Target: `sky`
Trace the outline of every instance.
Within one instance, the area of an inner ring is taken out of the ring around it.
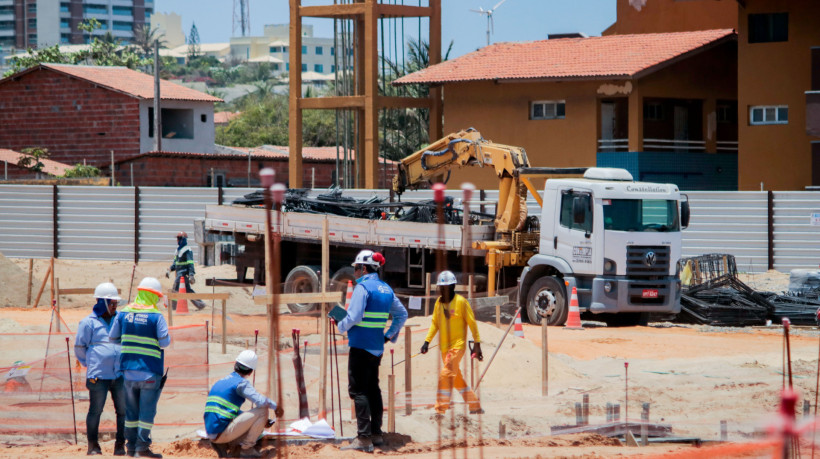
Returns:
[[[557,33],[581,32],[591,36],[598,35],[616,20],[616,0],[505,0],[494,13],[494,32],[491,36],[491,43],[510,41],[528,41],[546,39],[548,34]],[[442,0],[442,40],[445,50],[452,40],[451,58],[466,54],[486,45],[487,20],[485,15],[469,11],[477,8],[490,9],[501,0]],[[155,11],[163,13],[174,12],[182,16],[183,30],[188,33],[193,22],[197,25],[201,43],[228,42],[232,32],[233,0],[155,0]],[[249,0],[251,35],[261,35],[265,24],[289,23],[289,0]],[[314,25],[314,36],[331,38],[333,34],[333,20],[306,18],[303,23]],[[405,19],[405,40],[416,36],[419,25],[418,19]],[[410,5],[427,4],[427,0],[384,0],[385,2]],[[302,6],[333,4],[333,0],[302,0]],[[423,22],[422,30],[428,26]]]

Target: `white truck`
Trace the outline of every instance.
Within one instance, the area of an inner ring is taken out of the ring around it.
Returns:
[[[443,224],[443,238],[438,224],[372,219],[299,212],[280,212],[273,217],[274,230],[281,233],[281,270],[286,293],[319,291],[323,220],[328,219],[328,237],[331,247],[331,288],[342,290],[353,276],[349,263],[362,247],[383,251],[387,260],[381,276],[401,295],[423,295],[426,273],[436,274],[436,250],[444,250],[445,268],[455,271],[461,282],[467,282],[462,266],[474,266],[477,290],[493,293],[500,288],[518,287],[517,301],[529,322],[540,323],[541,314],[547,314],[550,326],[565,323],[572,287],[577,289],[580,310],[613,325],[639,324],[651,313],[674,314],[680,312],[680,283],[681,229],[688,225],[689,206],[675,185],[635,182],[625,169],[595,168],[554,169],[530,167],[524,149],[489,142],[470,129],[446,137],[402,160],[392,188],[398,193],[439,179],[454,167],[494,167],[500,181],[495,220],[472,219],[471,224]],[[232,234],[243,251],[237,258],[237,279],[244,283],[248,266],[254,268],[254,283],[264,283],[264,209],[256,207],[208,205],[206,209],[205,231]],[[527,216],[526,197],[528,190],[543,208],[540,217]],[[534,188],[529,178],[560,174],[577,177],[547,179],[543,194]],[[307,311],[317,306],[312,304],[292,304],[291,311]]]

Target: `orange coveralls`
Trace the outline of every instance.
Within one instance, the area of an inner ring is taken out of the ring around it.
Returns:
[[[460,370],[459,364],[465,352],[467,340],[467,326],[470,329],[475,342],[479,343],[480,339],[473,311],[467,299],[460,295],[456,294],[450,303],[442,304],[440,297],[435,305],[430,328],[424,341],[430,342],[440,330],[439,339],[443,365],[439,376],[437,398],[435,408],[436,412],[441,414],[445,413],[450,404],[452,387],[461,393],[471,412],[480,409],[480,404],[475,394],[467,385]],[[443,307],[447,307],[449,312],[449,319],[444,316]]]

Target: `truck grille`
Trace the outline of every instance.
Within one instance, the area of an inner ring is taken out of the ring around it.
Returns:
[[[670,248],[667,246],[627,246],[626,267],[626,273],[628,278],[636,280],[652,280],[669,275],[670,257]]]

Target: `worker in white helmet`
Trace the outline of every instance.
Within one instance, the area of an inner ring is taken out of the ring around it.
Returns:
[[[473,352],[474,357],[479,360],[483,359],[478,330],[473,311],[468,300],[462,296],[455,293],[456,277],[451,271],[442,271],[438,277],[437,282],[437,289],[440,296],[436,301],[430,327],[420,352],[426,354],[429,348],[429,344],[438,332],[440,333],[439,340],[441,355],[443,362],[438,383],[437,399],[435,407],[437,414],[443,415],[449,407],[452,389],[458,390],[468,405],[471,414],[477,414],[484,413],[475,394],[466,383],[460,370],[460,362],[465,353],[467,338],[467,328],[471,330],[475,346]]]
[[[240,457],[262,457],[261,452],[256,448],[256,444],[265,427],[273,424],[268,419],[268,408],[273,409],[277,419],[283,416],[283,408],[278,406],[275,402],[257,392],[248,380],[258,364],[258,357],[254,351],[246,350],[237,355],[233,372],[216,382],[210,390],[205,407],[204,420],[206,431],[213,447],[220,457],[231,457],[229,450],[233,443],[238,442],[241,447]],[[247,399],[256,407],[244,413],[239,409]]]
[[[122,343],[120,358],[120,365],[123,372],[126,400],[125,436],[127,441],[126,448],[129,456],[139,457],[162,458],[161,454],[150,451],[152,429],[158,401],[161,394],[164,364],[164,349],[171,343],[167,322],[157,306],[159,299],[163,296],[161,284],[156,278],[146,277],[140,282],[136,299],[120,311],[114,320],[109,337],[113,342]]]
[[[109,392],[116,412],[116,437],[113,454],[119,456],[125,455],[125,434],[124,429],[126,406],[125,390],[119,361],[121,346],[110,341],[109,336],[120,299],[118,290],[114,284],[106,282],[98,285],[94,293],[95,303],[91,314],[84,318],[78,325],[74,348],[77,360],[86,368],[86,386],[89,392],[89,407],[86,420],[88,447],[87,455],[98,455],[102,454],[98,439],[100,418]]]

